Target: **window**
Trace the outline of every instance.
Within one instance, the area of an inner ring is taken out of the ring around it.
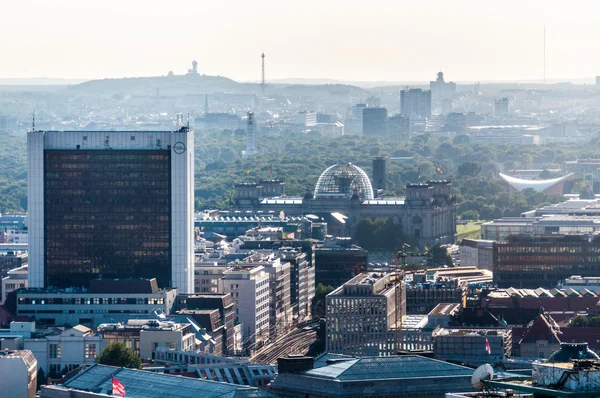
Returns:
[[[49,357],[52,359],[60,359],[61,357],[61,345],[59,344],[50,344],[49,349]]]
[[[85,358],[88,359],[94,359],[96,356],[96,344],[85,344]]]

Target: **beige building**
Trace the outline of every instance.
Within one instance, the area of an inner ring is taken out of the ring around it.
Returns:
[[[37,387],[37,360],[30,350],[6,350],[0,352],[0,396],[14,398],[35,398]]]
[[[396,339],[403,315],[406,313],[406,294],[402,280],[395,273],[364,273],[358,275],[329,294],[326,298],[326,352],[349,355],[386,356],[395,354],[398,348]]]
[[[142,359],[151,359],[155,350],[160,347],[182,351],[195,351],[195,336],[191,324],[183,324],[153,320],[130,320],[124,324],[103,324],[98,327],[98,333],[103,337],[103,346],[106,347],[109,343],[119,342],[123,343]]]

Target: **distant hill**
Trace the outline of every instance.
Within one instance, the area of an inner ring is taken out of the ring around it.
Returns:
[[[34,78],[0,78],[0,86],[3,85],[32,86],[55,85],[67,85],[78,84],[87,80],[85,79],[71,79],[53,78],[38,77]]]
[[[220,76],[194,75],[175,75],[171,76],[147,77],[91,80],[71,87],[70,89],[83,94],[100,95],[111,95],[117,93],[123,93],[135,95],[156,95],[157,91],[161,95],[203,94],[201,93],[220,91],[252,92],[258,89],[258,85],[254,84],[242,84],[228,78]]]
[[[195,75],[175,75],[168,76],[90,80],[67,88],[74,93],[85,95],[106,95],[123,94],[147,96],[160,95],[183,95],[222,92],[229,92],[239,94],[260,94],[260,86],[256,83],[243,83],[221,76]],[[368,93],[363,89],[352,85],[334,84],[267,84],[267,96],[281,95],[290,97],[312,95],[324,95],[346,97],[361,97]]]

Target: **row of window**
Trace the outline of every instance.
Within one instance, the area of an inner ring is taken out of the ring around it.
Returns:
[[[164,304],[164,298],[103,298],[97,297],[75,298],[37,298],[19,297],[19,304],[45,305],[60,304],[89,305],[160,305]]]
[[[61,359],[62,355],[61,343],[49,343],[48,355],[50,359]],[[85,359],[94,359],[97,354],[97,345],[94,343],[87,343],[84,347],[84,355]]]

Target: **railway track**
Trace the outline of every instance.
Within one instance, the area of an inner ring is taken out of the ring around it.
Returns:
[[[294,330],[270,343],[254,354],[250,359],[253,363],[272,364],[277,362],[277,358],[293,354],[305,354],[309,348],[316,340],[316,334],[315,327],[318,327],[319,320],[312,320],[298,325]]]

